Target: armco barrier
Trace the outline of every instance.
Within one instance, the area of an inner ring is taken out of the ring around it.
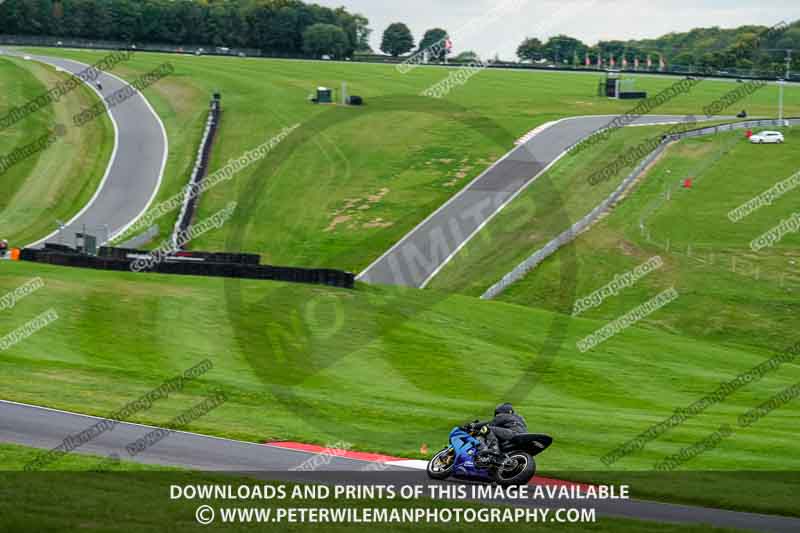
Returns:
[[[565,245],[571,242],[582,232],[592,225],[599,217],[610,209],[625,193],[628,189],[644,171],[666,148],[670,143],[681,139],[744,129],[766,127],[779,127],[800,125],[800,118],[788,118],[786,119],[768,119],[752,120],[705,127],[665,136],[657,147],[637,165],[634,169],[606,199],[580,220],[535,252],[482,294],[481,299],[491,299],[499,295],[510,285],[521,279],[543,261]]]
[[[769,127],[780,127],[800,125],[800,118],[793,117],[782,119],[765,119],[747,120],[739,122],[723,124],[698,128],[693,130],[689,130],[671,136],[671,140],[714,134],[741,129],[747,129]]]
[[[354,288],[355,277],[353,273],[330,269],[310,269],[252,264],[237,262],[160,262],[147,271],[152,273],[267,280],[326,285],[347,288]],[[86,268],[115,271],[130,271],[133,260],[119,258],[120,252],[115,251],[103,257],[41,249],[23,249],[20,255],[21,260],[61,266]],[[207,254],[211,257],[235,256],[238,254]],[[249,259],[253,256],[243,256]]]
[[[211,102],[205,129],[202,137],[195,164],[188,185],[185,190],[185,195],[181,210],[176,222],[171,239],[175,249],[183,248],[186,243],[181,242],[181,237],[189,228],[195,213],[197,203],[199,199],[199,187],[207,172],[210,158],[211,149],[218,128],[221,112],[220,101],[215,97]]]

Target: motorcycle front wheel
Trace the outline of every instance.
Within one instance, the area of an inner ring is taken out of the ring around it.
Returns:
[[[428,476],[433,479],[440,480],[448,478],[452,473],[455,462],[455,452],[452,447],[447,447],[436,454],[429,462],[427,468]]]
[[[498,468],[496,476],[497,483],[504,486],[519,485],[526,485],[533,477],[536,470],[536,466],[534,458],[530,455],[524,452],[513,452],[508,455],[508,461],[503,467]]]

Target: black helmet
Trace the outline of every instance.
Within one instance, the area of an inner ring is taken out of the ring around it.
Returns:
[[[514,412],[513,406],[509,403],[504,403],[499,405],[498,405],[495,410],[495,415],[504,414],[513,414]]]

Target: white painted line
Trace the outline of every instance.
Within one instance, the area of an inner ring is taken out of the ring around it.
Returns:
[[[422,470],[427,470],[428,462],[423,460],[416,460],[410,459],[408,460],[392,461],[385,463],[394,466],[398,466]]]
[[[147,212],[162,186],[164,173],[169,151],[169,145],[166,130],[162,121],[142,92],[135,90],[158,123],[160,127],[164,144],[164,148],[161,165],[156,185],[146,205],[128,224],[108,235],[107,240],[100,244],[105,244],[131,227]],[[107,109],[107,114],[111,120],[114,127],[115,135],[114,147],[105,174],[93,196],[87,204],[73,217],[64,226],[69,226],[87,211],[94,203],[101,192],[108,178],[115,159],[119,143],[119,134],[118,125],[108,104],[101,93],[90,83],[84,81],[84,84],[91,88],[99,97]],[[30,248],[36,246],[48,240],[58,234],[61,230],[60,228],[43,238],[25,247]],[[125,86],[130,86],[128,82],[109,72],[103,70],[102,73],[116,79]],[[91,66],[74,60],[63,58],[54,58],[71,62],[89,69]],[[60,68],[44,59],[36,60],[56,68]]]
[[[362,280],[368,276],[368,271],[380,262],[401,245],[440,211],[463,194],[475,183],[482,178],[496,166],[520,148],[519,144],[490,166],[432,213],[407,233],[397,242],[367,267],[355,279]],[[432,274],[428,276],[420,288],[425,288],[429,282],[467,243],[481,229],[500,211],[511,201],[515,198],[537,178],[544,172],[548,170],[551,166],[583,140],[582,138],[563,152],[528,182],[507,201],[505,202],[464,241],[458,247]],[[564,121],[588,119],[603,117],[619,117],[619,114],[606,114],[604,115],[586,115],[567,117],[543,124],[530,132],[536,131],[536,135],[547,129]],[[653,115],[664,118],[671,117],[671,115]],[[673,115],[677,118],[682,118],[682,115]],[[663,124],[657,121],[654,125]]]
[[[564,156],[572,150],[569,148],[562,152],[539,172],[515,192],[490,215],[472,232],[457,247],[424,281],[420,287],[424,289],[428,284],[471,240],[480,231],[504,209],[508,205],[541,176],[544,174]]]
[[[217,440],[226,442],[258,447],[259,449],[267,447],[309,456],[317,455],[304,451],[258,443],[237,440],[190,432],[186,431],[169,429],[171,433],[181,434]],[[100,421],[111,420],[108,418],[100,417],[92,415],[78,413],[59,409],[40,406],[19,402],[7,400],[0,400],[0,404],[7,404],[62,414],[87,418]],[[145,424],[123,421],[117,421],[121,424],[149,429],[168,429]],[[395,465],[408,468],[418,468],[418,467],[402,464],[408,461],[394,461],[386,464]],[[344,459],[372,463],[375,461],[369,461],[362,459],[349,458],[345,457]]]
[[[117,236],[122,234],[135,224],[149,209],[155,199],[161,188],[169,151],[169,145],[167,133],[164,124],[150,103],[141,91],[136,90],[149,110],[159,123],[164,144],[164,150],[157,183],[145,207],[127,224],[109,236],[107,242],[111,241]],[[118,80],[125,85],[130,85],[129,83],[115,75],[107,72],[106,74]]]
[[[113,419],[58,409],[8,400],[0,400],[0,404],[4,403],[14,405],[52,412],[74,416],[88,418],[100,421],[109,420]],[[177,433],[236,443],[262,447],[264,445],[256,443],[241,441],[179,430],[168,430],[173,433]],[[126,421],[118,420],[117,422],[127,425],[151,429],[167,429],[161,427]]]
[[[455,249],[426,279],[420,287],[424,289],[428,284],[478,232],[482,229],[498,214],[509,204],[515,199],[535,181],[544,174],[563,157],[579,145],[581,141],[598,132],[593,133],[577,141],[562,152],[543,169],[526,183],[508,199],[502,204]],[[611,116],[615,117],[619,115],[593,115],[589,116],[568,117],[551,123],[548,123],[552,125],[568,120],[596,117],[607,117]],[[648,125],[661,125],[680,124],[686,121],[679,121],[675,122],[655,122]]]
[[[462,188],[459,192],[452,196],[443,204],[406,234],[400,240],[374,261],[356,277],[356,281],[362,279],[372,267],[377,264],[403,243],[437,214],[462,195],[466,193],[470,187],[485,176],[489,172],[519,149],[516,145],[515,147],[493,163],[479,175]],[[566,119],[547,123],[551,126]]]
[[[70,225],[83,215],[94,203],[100,194],[108,179],[118,150],[119,142],[119,132],[118,125],[102,95],[91,83],[81,80],[87,86],[95,92],[108,110],[108,115],[114,128],[114,144],[105,173],[98,187],[89,201],[82,209],[65,224],[65,227]],[[23,248],[32,248],[41,244],[58,234],[62,228],[58,228],[47,236]],[[42,59],[36,58],[37,61],[57,69],[57,66]],[[91,66],[76,62],[84,67],[88,68]]]
[[[531,139],[549,127],[557,121],[552,121],[541,125],[527,133],[517,141],[514,143],[517,145],[525,144]]]

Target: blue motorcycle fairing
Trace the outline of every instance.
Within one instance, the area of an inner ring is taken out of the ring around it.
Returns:
[[[453,472],[454,476],[485,480],[490,479],[491,475],[487,469],[476,467],[474,463],[474,457],[480,444],[478,440],[465,431],[457,427],[450,432],[450,444],[455,453],[455,458]]]

